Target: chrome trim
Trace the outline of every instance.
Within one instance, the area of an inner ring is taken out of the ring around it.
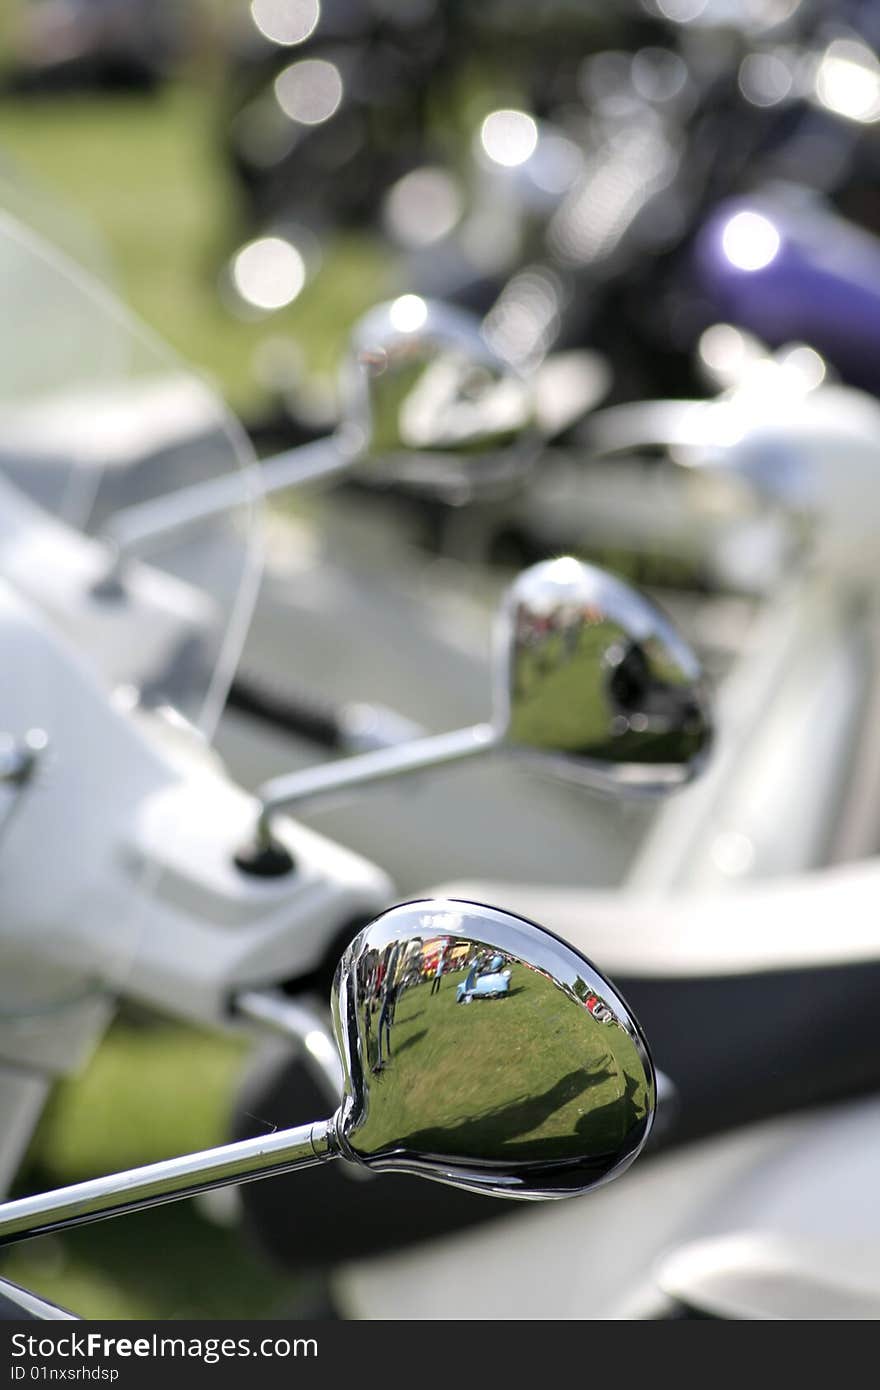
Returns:
[[[105,577],[105,583],[116,574],[125,561],[148,552],[154,542],[164,541],[225,513],[256,496],[262,498],[287,489],[330,481],[350,470],[363,451],[363,436],[356,428],[343,426],[333,434],[286,451],[263,461],[243,475],[237,473],[199,482],[153,499],[122,508],[109,517],[100,537],[111,547],[114,555],[113,571]]]
[[[0,1320],[79,1320],[77,1315],[6,1279],[0,1278]]]
[[[295,1042],[302,1050],[304,1060],[318,1080],[325,1088],[333,1103],[337,1103],[343,1092],[343,1071],[338,1051],[328,1022],[317,1009],[285,995],[279,989],[241,991],[233,999],[233,1009],[236,1014],[273,1031]]]
[[[201,1191],[306,1167],[337,1157],[339,1151],[332,1124],[328,1121],[304,1126],[166,1160],[0,1205],[0,1245],[186,1197]]]
[[[506,746],[524,755],[540,769],[597,791],[639,796],[660,796],[691,781],[703,766],[712,744],[712,720],[698,657],[661,610],[634,588],[603,570],[568,556],[530,567],[510,586],[501,605],[496,632],[495,723],[505,729]]]

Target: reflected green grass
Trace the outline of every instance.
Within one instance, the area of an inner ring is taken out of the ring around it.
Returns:
[[[610,686],[609,652],[629,641],[622,629],[611,621],[582,625],[573,641],[564,633],[545,634],[534,648],[519,647],[513,672],[514,699],[511,710],[510,739],[527,747],[569,751],[600,760],[673,763],[697,756],[705,736],[696,720],[692,729],[674,727],[648,732],[616,727],[616,715],[626,708],[618,706]],[[643,644],[652,661],[652,675],[673,690],[678,686],[685,690],[680,673],[663,661],[658,642]]]
[[[645,1088],[642,1070],[630,1039],[614,1024],[603,1024],[537,972],[515,963],[511,968],[510,994],[458,1004],[455,991],[467,971],[449,972],[434,996],[427,982],[406,990],[398,1002],[391,1032],[391,1063],[371,1077],[369,1111],[357,1143],[366,1149],[401,1148],[522,1160],[547,1155],[580,1155],[586,1146],[601,1152],[616,1149],[635,1118],[645,1113]]]
[[[529,746],[549,746],[575,750],[602,749],[609,739],[608,675],[603,660],[608,650],[621,636],[620,629],[608,623],[580,627],[573,647],[562,633],[547,634],[535,650],[519,649],[516,668],[513,674],[516,699],[512,713],[510,737]]]

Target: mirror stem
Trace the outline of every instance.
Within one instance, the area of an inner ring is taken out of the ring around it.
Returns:
[[[111,571],[102,582],[105,586],[118,577],[120,569],[128,559],[146,553],[158,542],[162,542],[255,499],[261,499],[290,488],[331,481],[349,470],[363,453],[363,435],[355,427],[343,426],[331,435],[283,452],[261,462],[258,466],[191,485],[148,501],[126,507],[109,516],[100,538],[112,548],[114,557]]]
[[[330,1027],[329,1018],[325,1019],[317,1009],[286,995],[279,989],[254,989],[242,991],[235,995],[232,1002],[233,1014],[257,1024],[264,1029],[269,1029],[295,1043],[301,1051],[307,1066],[337,1104],[345,1086],[342,1064]]]
[[[413,741],[406,744],[376,750],[359,756],[327,763],[272,779],[257,790],[261,805],[257,831],[257,841],[265,844],[272,840],[271,822],[277,812],[317,801],[336,794],[487,753],[500,745],[501,735],[495,726],[485,723]]]
[[[311,1166],[337,1158],[339,1150],[332,1122],[328,1120],[162,1161],[44,1193],[0,1204],[0,1245],[148,1207],[215,1188]]]

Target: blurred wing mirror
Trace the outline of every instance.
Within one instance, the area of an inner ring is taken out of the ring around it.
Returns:
[[[460,503],[507,487],[520,478],[536,458],[539,443],[530,384],[489,346],[475,317],[450,305],[406,294],[391,302],[374,307],[355,326],[341,376],[342,416],[365,440],[365,452],[373,475],[441,494]]]

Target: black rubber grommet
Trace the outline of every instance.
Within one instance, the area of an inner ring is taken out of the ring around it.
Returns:
[[[241,871],[254,876],[265,877],[280,877],[292,872],[295,867],[295,861],[289,851],[277,841],[273,840],[267,843],[255,841],[243,847],[234,855],[234,862]]]

